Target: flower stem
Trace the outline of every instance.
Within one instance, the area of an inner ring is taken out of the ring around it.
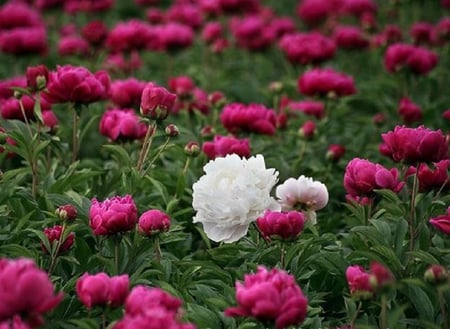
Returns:
[[[51,259],[48,271],[48,272],[49,277],[52,273],[56,264],[57,259],[59,252],[59,250],[63,242],[65,230],[66,228],[66,224],[64,221],[63,223],[59,239],[56,241],[56,245],[54,249],[52,246],[51,251]]]
[[[282,241],[280,244],[280,265],[281,269],[285,269],[285,253],[286,255],[285,245]]]
[[[359,314],[360,311],[362,307],[362,302],[359,302],[358,306],[350,322],[350,327],[353,328],[355,327],[355,323]]]
[[[79,117],[77,112],[73,103],[69,104],[73,112],[72,133],[72,163],[73,163],[77,160],[79,149],[79,126],[78,128]]]
[[[118,236],[114,236],[114,270],[117,276],[118,274],[119,276],[119,255],[120,237]]]
[[[166,139],[165,143],[159,148],[158,152],[152,159],[142,174],[142,176],[145,176],[150,168],[159,157],[161,154],[166,148],[170,140],[170,136],[169,135]],[[144,157],[144,159],[146,158],[148,154],[147,153]]]
[[[160,262],[162,258],[162,254],[160,246],[159,236],[155,236],[154,239],[154,251],[155,257],[158,263]]]
[[[408,223],[410,236],[409,247],[409,251],[412,252],[414,248],[415,233],[414,230],[415,208],[415,204],[418,188],[418,173],[420,164],[417,164],[416,168],[416,172],[414,176],[411,196],[410,213]]]
[[[381,298],[381,302],[380,319],[380,329],[388,329],[387,324],[387,320],[386,316],[387,310],[387,299],[385,294],[382,294]]]
[[[150,124],[147,130],[141,149],[139,153],[138,159],[136,167],[137,171],[141,171],[147,156],[151,147],[152,142],[156,129],[156,123],[152,123],[154,124]]]
[[[445,301],[442,289],[440,286],[437,290],[439,302],[441,312],[442,322],[442,328],[445,329],[449,329],[448,317],[446,309]]]

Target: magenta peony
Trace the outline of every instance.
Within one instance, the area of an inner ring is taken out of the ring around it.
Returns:
[[[213,141],[208,141],[204,143],[202,147],[202,151],[206,154],[209,159],[214,159],[217,157],[222,157],[228,154],[232,154],[234,153],[242,157],[248,158],[250,155],[250,145],[248,139],[239,139],[235,137],[231,136],[227,136],[215,135]]]

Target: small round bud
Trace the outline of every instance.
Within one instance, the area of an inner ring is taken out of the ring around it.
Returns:
[[[424,276],[424,280],[429,283],[432,284],[438,284],[446,282],[448,282],[450,278],[449,271],[448,273],[447,269],[440,265],[432,265],[425,271]]]
[[[15,98],[19,100],[21,99],[23,95],[22,92],[21,92],[17,90],[15,90],[13,95],[14,97]]]
[[[63,205],[57,208],[55,212],[56,215],[63,221],[72,221],[76,219],[77,215],[77,210],[73,205],[67,204],[68,205]]]
[[[308,140],[313,138],[316,132],[316,125],[313,121],[309,120],[305,122],[299,130],[299,133],[301,137]]]
[[[218,91],[214,91],[208,95],[208,100],[212,106],[216,107],[220,107],[224,105],[225,105],[226,101],[225,95],[222,92]]]
[[[333,162],[337,162],[340,158],[341,159],[344,154],[345,154],[346,150],[344,146],[337,144],[333,144],[329,145],[325,158]]]
[[[275,81],[270,83],[269,88],[270,92],[275,93],[273,94],[278,94],[282,92],[284,88],[284,86],[282,82],[278,81]]]
[[[170,124],[166,126],[165,130],[166,136],[171,137],[175,137],[179,135],[179,131],[178,127],[174,124]]]
[[[201,149],[198,143],[193,141],[192,141],[187,144],[186,145],[184,148],[185,153],[189,156],[194,157],[198,156],[200,153]]]
[[[149,210],[143,213],[140,217],[138,223],[138,228],[140,233],[144,235],[149,236],[168,231],[170,227],[170,220],[169,216],[165,213],[159,210]]]
[[[215,131],[213,127],[208,125],[202,128],[200,134],[204,139],[210,139],[215,135]]]

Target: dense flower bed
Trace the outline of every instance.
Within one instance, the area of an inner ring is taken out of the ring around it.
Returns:
[[[8,0],[0,5],[0,329],[39,328],[89,329],[184,328],[312,328],[450,329],[450,153],[450,1],[302,0],[270,1],[248,0]]]

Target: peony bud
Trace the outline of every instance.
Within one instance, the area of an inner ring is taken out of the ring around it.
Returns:
[[[151,82],[147,84],[142,93],[140,111],[142,115],[148,117],[153,120],[157,120],[161,121],[166,119],[172,108],[174,104],[176,98],[175,94],[171,93],[166,89]]]
[[[44,89],[45,89],[47,82],[49,78],[49,73],[48,68],[44,65],[37,65],[39,66],[32,67],[28,67],[26,71],[26,74],[27,86],[30,90],[35,91],[40,91]]]
[[[201,149],[198,143],[193,141],[192,141],[187,144],[186,144],[184,148],[184,152],[189,156],[194,157],[198,156],[200,153]]]
[[[170,226],[170,220],[169,216],[165,213],[159,210],[148,210],[141,215],[139,219],[138,228],[139,226],[139,232],[147,236],[150,236],[161,232],[165,232],[169,230]]]
[[[69,204],[65,205],[63,205],[57,208],[55,212],[56,215],[63,221],[72,221],[76,219],[77,215],[77,210],[73,205]]]
[[[424,280],[429,283],[434,284],[438,284],[442,283],[447,282],[449,281],[450,277],[449,273],[447,269],[440,265],[435,264],[433,265],[432,265],[425,271],[424,276]]]
[[[179,131],[178,127],[174,124],[170,124],[166,126],[165,130],[166,136],[171,137],[177,137],[179,135]]]
[[[326,159],[327,159],[331,161],[336,162],[345,154],[346,150],[344,146],[337,144],[331,144],[328,148],[326,155]]]
[[[307,140],[308,140],[312,139],[316,132],[316,126],[314,122],[310,120],[309,120],[305,122],[299,130],[299,132],[300,136]]]
[[[284,87],[283,83],[279,81],[273,81],[275,82],[271,82],[269,86],[269,91],[274,94],[279,94],[283,91]]]

